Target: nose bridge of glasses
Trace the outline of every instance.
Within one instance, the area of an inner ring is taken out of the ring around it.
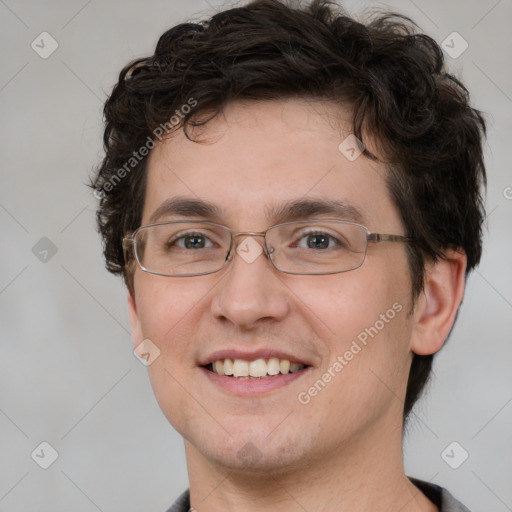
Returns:
[[[232,234],[232,238],[234,239],[239,236],[243,235],[252,236],[261,236],[265,237],[265,232],[237,232]]]
[[[231,234],[231,242],[230,246],[227,260],[231,260],[235,252],[233,249],[237,246],[236,242],[236,238],[244,235],[254,237],[266,237],[266,232],[236,232]],[[265,255],[267,251],[265,241],[262,245],[263,252]],[[243,242],[243,238],[239,243]]]

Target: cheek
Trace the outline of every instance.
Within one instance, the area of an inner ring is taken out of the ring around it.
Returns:
[[[201,299],[209,292],[201,287],[179,278],[170,278],[147,274],[140,274],[136,277],[135,284],[138,314],[144,335],[152,340],[161,344],[163,350],[173,340],[182,339],[175,333],[185,325],[190,325],[200,305]]]
[[[311,400],[311,408],[315,410],[315,415],[324,426],[324,434],[328,431],[334,436],[351,436],[363,425],[370,425],[392,412],[400,419],[410,363],[408,345],[409,323],[407,317],[407,310],[400,300],[395,300],[398,294],[380,290],[363,298],[357,291],[341,293],[344,300],[331,293],[327,307],[319,302],[316,306],[323,312],[323,320],[329,324],[329,330],[334,332],[322,339],[329,351],[320,379],[326,378],[329,382],[324,386],[316,376],[303,390]]]
[[[408,316],[410,305],[410,281],[406,272],[397,269],[396,275],[382,272],[363,280],[357,272],[341,274],[334,279],[330,276],[315,281],[315,287],[309,287],[309,291],[294,289],[298,296],[304,297],[306,307],[302,310],[309,316],[309,322],[327,349],[323,371],[336,375],[323,398],[340,406],[334,411],[347,411],[351,404],[367,404],[366,410],[378,409],[378,403],[385,403],[394,396],[389,389],[401,394],[405,389],[410,361],[409,343],[411,328]],[[366,409],[357,406],[352,411]]]
[[[155,397],[161,409],[169,421],[178,432],[184,432],[187,422],[191,419],[187,418],[190,407],[186,400],[191,398],[184,392],[194,366],[194,362],[190,349],[191,331],[186,327],[194,323],[194,304],[198,301],[193,299],[183,286],[174,286],[169,283],[159,283],[158,286],[146,287],[139,287],[138,290],[144,290],[138,309],[143,335],[157,345],[160,352],[159,356],[147,369]],[[175,411],[181,411],[178,415]]]
[[[406,318],[410,305],[410,286],[408,276],[401,271],[395,273],[403,275],[392,275],[389,271],[377,273],[373,276],[356,270],[349,273],[316,277],[314,283],[290,284],[289,288],[301,299],[297,304],[302,304],[300,313],[309,317],[309,324],[317,331],[317,335],[328,345],[331,351],[348,349],[352,340],[358,339],[364,344],[365,340],[386,336],[404,338],[404,333],[400,326]]]
[[[188,391],[190,382],[195,378],[196,364],[195,356],[197,348],[194,344],[197,340],[197,328],[204,310],[205,302],[209,300],[209,295],[217,280],[210,280],[208,285],[183,279],[144,274],[136,277],[135,285],[138,315],[143,335],[157,345],[161,355],[147,368],[155,396],[162,410],[171,424],[181,433],[185,433],[187,424],[192,420],[195,409],[191,404],[191,396]]]

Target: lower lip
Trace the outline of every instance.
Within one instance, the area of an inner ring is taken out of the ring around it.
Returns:
[[[202,367],[200,369],[204,372],[207,378],[216,385],[220,387],[224,390],[239,396],[254,396],[268,393],[283,387],[300,378],[310,370],[311,366],[297,372],[286,374],[281,374],[265,378],[236,378],[217,374]]]

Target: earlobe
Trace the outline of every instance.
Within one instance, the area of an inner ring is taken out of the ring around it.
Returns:
[[[451,330],[455,321],[457,312],[463,297],[465,286],[465,276],[467,257],[463,251],[447,250],[444,257],[436,262],[426,266],[424,289],[418,298],[414,313],[414,324],[411,339],[411,351],[419,355],[426,355],[433,354],[441,349]]]
[[[128,291],[127,297],[131,331],[133,344],[135,349],[144,339],[142,332],[142,330],[138,314],[137,307],[134,295]]]

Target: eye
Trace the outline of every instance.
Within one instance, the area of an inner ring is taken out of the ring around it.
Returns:
[[[181,249],[197,249],[212,248],[214,245],[212,241],[206,236],[202,233],[198,232],[194,233],[193,232],[185,234],[180,234],[174,237],[167,242],[167,247],[170,248],[176,246]]]
[[[327,233],[319,231],[309,231],[311,232],[301,234],[299,241],[294,245],[298,247],[318,250],[322,250],[336,247],[341,248],[347,245],[341,240]],[[305,239],[305,244],[301,242]]]

